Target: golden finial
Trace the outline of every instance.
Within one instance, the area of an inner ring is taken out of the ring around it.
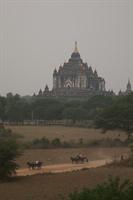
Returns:
[[[78,53],[77,42],[76,40],[75,42],[75,46],[74,53]]]

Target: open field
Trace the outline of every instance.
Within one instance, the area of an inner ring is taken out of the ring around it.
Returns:
[[[77,141],[81,138],[86,141],[91,141],[100,139],[105,138],[110,138],[112,139],[117,138],[121,138],[121,140],[124,140],[126,138],[126,134],[124,132],[118,131],[109,131],[105,134],[103,134],[102,135],[101,130],[86,128],[69,127],[61,126],[7,126],[7,128],[13,129],[11,130],[19,135],[23,136],[23,138],[22,139],[26,141],[30,141],[36,138],[40,138],[45,137],[51,140],[55,138],[60,138],[61,141],[73,141],[71,140]]]
[[[133,181],[133,168],[120,167],[103,167],[101,168],[91,169],[83,171],[72,172],[59,174],[47,174],[30,176],[18,178],[15,180],[11,182],[5,183],[0,183],[0,198],[3,200],[57,200],[63,200],[62,196],[65,196],[64,200],[66,200],[69,193],[73,192],[73,191],[82,189],[84,187],[92,187],[99,183],[104,182],[102,181],[108,180],[107,179],[109,175],[118,176],[122,178],[123,179],[129,179]]]
[[[93,169],[71,172],[59,173],[55,174],[47,173],[37,175],[14,178],[11,182],[5,183],[0,183],[0,199],[5,200],[57,200],[67,200],[68,195],[76,190],[80,190],[84,187],[91,187],[106,180],[109,175],[119,176],[123,179],[128,178],[133,181],[133,168],[121,167],[112,167],[114,166],[106,167],[107,166]],[[46,165],[52,167],[52,168],[60,163],[60,166],[69,166],[71,162],[69,157],[77,155],[79,153],[87,156],[89,161],[91,161],[90,164],[94,161],[110,159],[121,156],[121,154],[126,155],[129,153],[129,149],[124,147],[102,148],[90,147],[92,148],[80,148],[46,149],[35,149],[25,150],[22,156],[16,160],[19,165],[20,165],[20,169],[27,168],[26,161],[32,161],[39,160],[43,162],[44,170]],[[55,126],[42,127],[22,126],[12,126],[8,128],[10,128],[16,133],[23,136],[22,140],[26,141],[30,141],[36,138],[46,137],[51,140],[57,137],[63,141],[68,141],[72,140],[77,141],[81,138],[88,141],[100,139],[107,137],[108,138],[121,138],[123,141],[126,137],[125,134],[121,132],[109,132],[106,134],[101,134],[99,130],[82,128],[67,127]]]

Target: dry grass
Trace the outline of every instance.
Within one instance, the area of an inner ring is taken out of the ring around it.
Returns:
[[[40,138],[45,137],[51,140],[55,138],[60,138],[61,141],[68,141],[72,140],[77,141],[81,138],[83,138],[83,140],[88,141],[98,140],[104,138],[109,138],[113,139],[115,138],[119,138],[122,140],[124,140],[126,138],[126,134],[124,132],[118,131],[110,131],[105,134],[102,134],[100,130],[88,128],[67,127],[62,126],[8,126],[6,127],[12,129],[12,131],[22,136],[23,136],[23,140],[28,141],[30,141],[36,138]]]

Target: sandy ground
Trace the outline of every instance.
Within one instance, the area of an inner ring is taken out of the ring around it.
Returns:
[[[17,172],[17,176],[24,176],[37,174],[50,173],[58,173],[69,172],[83,169],[87,169],[100,167],[105,165],[110,162],[114,159],[119,159],[120,156],[128,154],[129,149],[127,148],[83,148],[77,149],[72,148],[68,149],[54,149],[34,150],[28,150],[24,152],[23,156],[18,159],[18,163],[20,164],[20,168]],[[79,152],[83,155],[87,156],[89,162],[87,162],[83,164],[72,164],[70,158],[72,155],[73,157]],[[39,160],[43,162],[43,164],[42,169],[29,170],[27,164],[25,163],[36,161],[34,160]]]
[[[13,180],[9,182],[1,183],[0,184],[0,199],[3,200],[68,200],[69,198],[68,199],[69,194],[75,191],[80,191],[83,187],[91,188],[107,180],[109,175],[111,175],[115,177],[117,176],[121,177],[122,180],[129,179],[133,182],[133,168],[125,167],[119,167],[111,166],[113,167],[108,167],[104,166],[106,167],[91,168],[87,170],[83,170],[71,172],[58,173],[50,174],[52,173],[47,173],[36,175],[31,176],[17,177]]]
[[[64,163],[65,164],[71,164],[71,163],[70,157],[72,156],[73,157],[80,153],[83,155],[86,155],[89,161],[102,160],[116,158],[120,156],[122,154],[128,154],[129,150],[130,149],[126,148],[120,147],[122,148],[78,148],[58,149],[50,149],[26,150],[21,157],[17,159],[17,162],[20,166],[20,168],[27,168],[26,162],[32,162],[36,160],[38,160],[42,161],[44,166],[49,165],[55,165]]]
[[[25,168],[17,170],[17,171],[16,175],[19,176],[23,176],[39,174],[48,173],[57,173],[70,172],[79,170],[84,169],[95,168],[103,166],[112,161],[111,159],[103,159],[105,160],[100,160],[92,161],[81,164],[66,164],[50,165],[44,166],[40,169],[33,169],[35,170]]]

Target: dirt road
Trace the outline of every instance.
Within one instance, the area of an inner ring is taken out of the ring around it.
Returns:
[[[17,170],[17,174],[15,175],[20,176],[24,176],[37,174],[50,173],[59,173],[68,172],[84,169],[95,168],[103,166],[112,161],[110,160],[112,159],[103,159],[105,160],[101,160],[89,161],[88,163],[80,164],[62,164],[50,165],[44,166],[40,169],[30,170],[32,169],[25,168]]]

